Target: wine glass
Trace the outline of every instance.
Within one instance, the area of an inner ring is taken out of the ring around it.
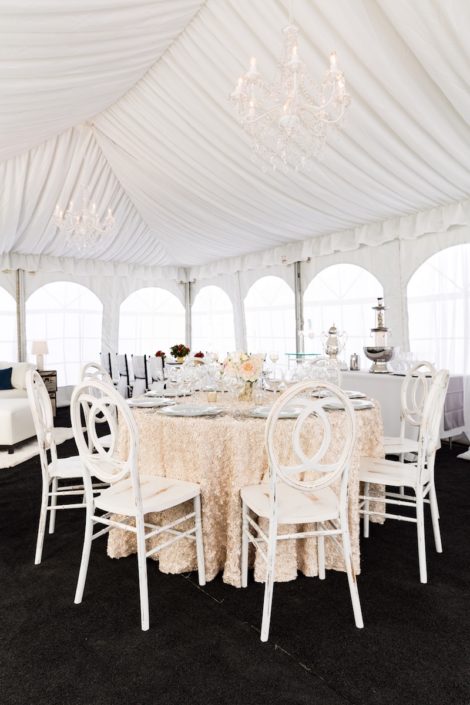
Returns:
[[[274,351],[269,353],[269,357],[274,366],[275,366],[279,359],[279,354],[276,352]]]

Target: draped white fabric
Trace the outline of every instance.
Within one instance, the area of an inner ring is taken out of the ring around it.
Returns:
[[[232,86],[252,54],[267,77],[273,76],[289,2],[282,0],[206,0],[162,0],[155,2],[115,0],[73,1],[45,0],[39,8],[33,0],[6,1],[0,10],[1,25],[4,29],[0,91],[2,102],[0,156],[12,158],[0,165],[0,266],[29,261],[32,266],[52,267],[67,257],[76,263],[83,254],[72,252],[50,222],[57,200],[65,206],[80,184],[80,170],[89,175],[95,201],[116,211],[117,223],[110,240],[85,256],[99,261],[170,268],[167,277],[177,279],[180,267],[192,267],[186,277],[198,278],[354,249],[363,244],[376,245],[397,238],[414,238],[427,233],[439,233],[470,223],[469,123],[469,46],[470,6],[466,0],[421,0],[415,4],[404,0],[298,0],[294,3],[295,19],[301,30],[300,53],[314,74],[321,75],[330,49],[336,50],[353,98],[344,132],[310,173],[288,176],[262,171],[250,161],[249,146],[227,99]],[[70,126],[93,118],[95,137],[90,134],[82,151]]]
[[[0,7],[0,45],[1,49],[0,90],[2,109],[0,116],[0,159],[16,155],[92,117],[121,98],[160,57],[189,22],[203,3],[199,0],[168,0],[164,2],[150,2],[144,0],[3,0]]]

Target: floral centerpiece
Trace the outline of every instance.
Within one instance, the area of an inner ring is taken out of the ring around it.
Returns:
[[[156,357],[159,357],[163,359],[163,362],[166,356],[166,353],[164,351],[160,350],[158,350],[155,354]]]
[[[197,352],[196,352],[193,357],[195,363],[202,364],[204,360],[205,356],[203,352],[201,351]]]
[[[175,344],[170,348],[170,352],[173,357],[179,362],[184,362],[185,357],[190,353],[190,348],[182,344]]]
[[[240,400],[248,401],[252,399],[253,387],[260,377],[262,373],[264,362],[264,354],[251,354],[240,352],[235,352],[228,355],[224,363],[225,372],[229,374],[235,375],[238,379],[244,383],[244,388],[239,396]]]

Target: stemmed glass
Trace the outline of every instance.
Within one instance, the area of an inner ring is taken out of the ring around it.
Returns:
[[[269,353],[269,358],[273,364],[273,371],[275,375],[276,366],[276,362],[277,363],[279,359],[279,354],[276,352],[274,351]]]

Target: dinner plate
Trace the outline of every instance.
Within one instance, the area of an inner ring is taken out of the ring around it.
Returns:
[[[128,405],[132,407],[143,408],[158,408],[176,404],[171,400],[160,397],[158,398],[142,398],[130,399],[127,401]]]
[[[215,416],[219,414],[224,410],[220,407],[211,405],[195,405],[179,404],[171,407],[163,407],[160,411],[160,413],[168,416],[190,417],[211,416]]]
[[[370,409],[374,407],[373,403],[370,401],[365,401],[361,399],[352,399],[351,402],[352,405],[355,410],[363,410]],[[340,410],[344,409],[344,405],[340,401],[336,399],[332,399],[332,400],[324,404],[323,408],[327,410]]]
[[[162,391],[162,395],[163,397],[172,398],[178,397],[191,396],[192,395],[188,392],[183,392],[179,390],[170,389]]]
[[[359,391],[351,390],[342,390],[345,395],[350,399],[366,399],[367,395]],[[332,393],[325,389],[326,390],[320,390],[312,395],[319,398],[329,397]]]
[[[296,406],[291,406],[283,409],[279,415],[279,418],[284,419],[288,419],[297,418],[302,411],[302,407]],[[272,406],[258,406],[251,410],[249,415],[258,418],[267,418],[271,410]]]

